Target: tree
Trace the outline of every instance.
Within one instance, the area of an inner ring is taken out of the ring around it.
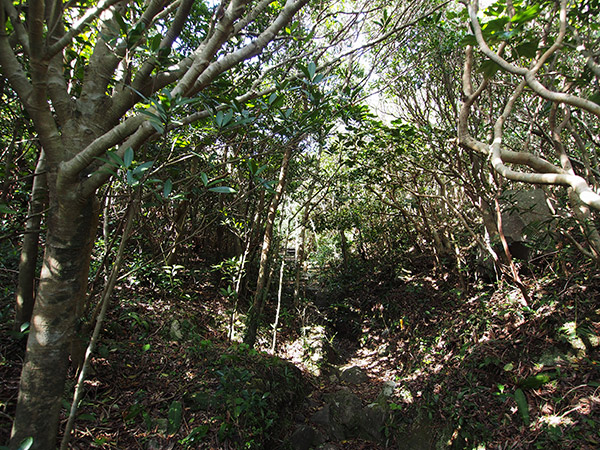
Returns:
[[[461,146],[490,158],[493,169],[505,179],[533,184],[566,186],[569,191],[569,208],[578,223],[589,250],[568,233],[562,233],[582,251],[596,261],[600,261],[600,235],[591,221],[592,210],[600,210],[600,197],[597,193],[598,180],[594,169],[597,165],[595,154],[598,144],[595,138],[600,110],[597,92],[600,79],[600,66],[596,59],[599,42],[595,34],[598,27],[598,2],[561,2],[496,2],[480,16],[477,1],[465,2],[468,23],[472,33],[465,38],[466,47],[463,74],[463,100],[459,114],[458,136]],[[487,112],[487,118],[475,110],[483,107]],[[483,139],[479,135],[489,135],[490,139]],[[478,53],[484,59],[477,61]],[[483,76],[476,76],[477,69]]]
[[[277,2],[232,0],[211,10],[204,4],[192,0],[135,2],[110,0],[81,4],[35,0],[19,5],[4,1],[0,10],[0,66],[2,74],[19,97],[33,124],[46,159],[46,185],[48,193],[47,231],[40,283],[34,307],[11,442],[13,449],[26,437],[34,437],[33,449],[47,449],[55,446],[60,405],[68,364],[69,346],[82,310],[92,247],[97,229],[99,206],[96,192],[112,175],[110,161],[102,164],[98,158],[131,161],[135,155],[141,156],[146,143],[177,127],[214,114],[214,109],[203,108],[200,100],[193,105],[189,99],[211,94],[210,89],[223,73],[260,54],[309,0],[289,0],[283,5]],[[202,39],[191,49],[181,44],[178,37],[196,23],[201,23]],[[249,90],[238,97],[239,103],[260,94],[257,90]],[[176,110],[181,119],[176,123],[171,121]],[[283,40],[293,41],[293,32]]]

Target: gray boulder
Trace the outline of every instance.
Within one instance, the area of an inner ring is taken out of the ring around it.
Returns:
[[[316,443],[317,437],[317,433],[315,429],[307,425],[299,425],[296,429],[290,438],[290,444],[294,450],[308,450]]]
[[[360,367],[356,366],[345,368],[341,370],[340,376],[340,380],[348,384],[359,384],[368,381],[368,376]]]

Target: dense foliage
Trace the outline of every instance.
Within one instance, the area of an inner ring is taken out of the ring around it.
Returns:
[[[58,2],[5,0],[0,7],[0,325],[3,332],[0,368],[7,382],[0,395],[1,435],[11,448],[48,448],[73,446],[178,445],[188,449],[220,444],[240,448],[283,448],[302,433],[317,441],[372,438],[392,447],[409,435],[428,448],[418,437],[437,419],[449,422],[430,433],[460,449],[500,446],[585,448],[597,444],[598,330],[596,273],[600,258],[599,230],[600,6],[598,0],[499,0],[495,2],[315,2],[307,0],[211,2],[184,0]],[[293,433],[295,408],[308,417],[335,388],[341,363],[369,352],[395,390],[391,398],[361,391],[362,401],[382,408],[380,429],[370,435],[338,427]],[[313,375],[305,374],[260,350],[289,358]],[[162,378],[171,383],[163,397],[154,399]],[[140,382],[130,359],[146,370]],[[107,389],[106,379],[119,380],[116,392]],[[417,417],[411,425],[402,413]]]

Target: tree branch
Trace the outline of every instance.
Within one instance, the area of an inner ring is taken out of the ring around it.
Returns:
[[[120,143],[136,132],[145,120],[143,116],[138,115],[128,119],[110,130],[110,131],[97,138],[92,142],[83,150],[70,160],[61,165],[60,173],[64,180],[69,180],[76,179],[79,173],[84,170],[93,162],[95,158],[101,155],[112,147]]]
[[[18,13],[11,0],[2,0],[2,6],[8,15],[10,19],[17,38],[19,42],[22,46],[25,53],[30,55],[29,37],[25,28],[22,23]],[[5,30],[4,21],[3,22],[3,30]]]
[[[122,157],[127,149],[131,147],[134,151],[139,149],[152,135],[156,133],[150,122],[146,120],[136,130],[117,150],[117,154]],[[84,199],[90,196],[112,176],[106,169],[110,169],[110,165],[104,165],[101,169],[96,171],[92,174],[84,181],[82,183],[80,193]]]
[[[484,39],[477,16],[477,1],[470,1],[468,5],[468,10],[472,27],[480,50],[490,59],[507,72],[524,77],[528,84],[534,92],[543,98],[550,101],[564,103],[577,107],[600,117],[600,105],[588,100],[567,93],[551,91],[544,86],[535,76],[545,62],[562,44],[562,40],[564,36],[566,27],[566,0],[561,0],[560,25],[560,31],[554,44],[545,52],[531,69],[520,67],[510,63],[491,50]]]
[[[102,0],[94,7],[90,7],[82,17],[72,25],[70,26],[68,31],[57,41],[48,48],[48,56],[52,57],[63,50],[72,42],[73,38],[79,34],[93,21],[99,18],[100,14],[115,4],[124,0]]]
[[[309,0],[288,0],[276,19],[272,22],[270,26],[259,35],[256,39],[240,49],[229,54],[211,64],[197,77],[193,86],[190,91],[186,93],[189,96],[194,95],[214,80],[217,76],[243,61],[259,54],[273,39],[285,25],[289,23],[292,18]]]

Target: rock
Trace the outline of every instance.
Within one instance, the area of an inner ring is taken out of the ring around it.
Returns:
[[[386,423],[387,413],[386,408],[378,404],[371,404],[362,409],[362,419],[360,423],[360,427],[362,432],[361,434],[367,439],[375,441],[382,441],[384,437],[384,431]]]
[[[348,391],[344,390],[341,390],[325,396],[325,398],[331,410],[331,419],[335,424],[339,424],[349,429],[356,428],[362,419],[361,415],[362,403],[359,397]]]
[[[303,359],[308,370],[314,375],[320,376],[321,372],[321,367],[328,359],[328,355],[331,351],[332,348],[327,338],[325,327],[316,325],[303,328],[302,348],[304,349]]]
[[[500,200],[502,207],[502,212],[503,232],[509,244],[513,242],[531,242],[531,237],[537,234],[541,234],[548,231],[548,221],[552,218],[552,214],[548,206],[545,192],[541,189],[530,189],[526,190],[507,190],[503,192]]]
[[[368,376],[360,367],[356,366],[351,366],[353,367],[346,368],[341,371],[340,378],[341,381],[350,384],[359,384],[364,382],[368,380]]]
[[[311,427],[307,425],[299,425],[296,429],[290,438],[291,447],[295,450],[308,450],[316,443],[317,435],[316,430]]]
[[[315,424],[325,427],[328,427],[330,424],[330,407],[327,403],[325,406],[311,416],[310,421]]]
[[[178,320],[174,320],[171,324],[170,331],[170,337],[172,340],[179,341],[183,339],[183,332],[182,332],[180,324]]]
[[[393,381],[389,380],[385,382],[384,383],[381,392],[378,398],[387,399],[392,397],[394,393],[394,391],[397,385],[398,384]]]

